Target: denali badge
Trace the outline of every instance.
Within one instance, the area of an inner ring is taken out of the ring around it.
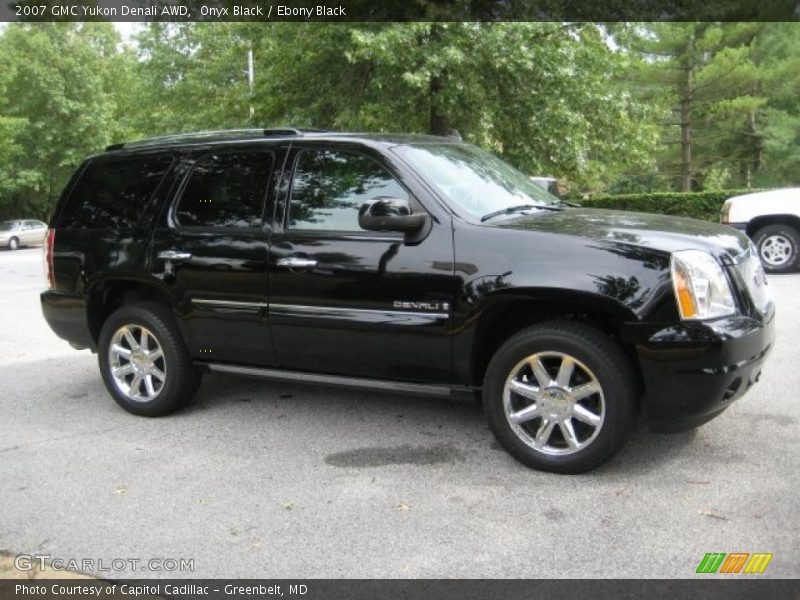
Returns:
[[[393,301],[393,307],[397,309],[439,312],[445,312],[449,311],[449,303],[429,302],[398,301],[397,301]]]

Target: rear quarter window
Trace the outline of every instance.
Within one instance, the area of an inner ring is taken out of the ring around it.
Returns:
[[[59,220],[58,228],[89,229],[132,229],[136,227],[150,206],[154,193],[175,159],[171,156],[152,156],[109,160],[93,161],[86,167],[71,192]]]

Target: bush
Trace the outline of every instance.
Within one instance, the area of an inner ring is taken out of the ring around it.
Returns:
[[[672,192],[637,194],[605,195],[584,199],[579,202],[585,207],[656,213],[670,215],[690,217],[709,221],[718,222],[722,206],[725,200],[734,196],[747,193],[752,193],[759,190],[721,190],[715,191],[680,193],[682,192]]]

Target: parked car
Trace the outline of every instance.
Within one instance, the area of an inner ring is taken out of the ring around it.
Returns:
[[[556,197],[559,197],[558,182],[556,178],[549,176],[531,176],[530,179],[532,182],[546,190]]]
[[[786,188],[731,197],[724,203],[721,214],[721,222],[744,232],[754,241],[763,266],[769,272],[779,273],[791,271],[798,266],[798,248],[800,248],[800,188]]]
[[[11,250],[15,250],[22,246],[42,245],[48,228],[47,224],[36,220],[13,220],[9,221],[0,222],[0,247],[6,247]]]
[[[563,473],[584,471],[605,462],[622,443],[640,404],[655,430],[691,429],[721,413],[755,383],[774,340],[774,310],[763,271],[747,236],[720,225],[672,217],[569,207],[498,158],[461,141],[427,136],[352,134],[295,130],[248,130],[162,138],[112,146],[82,164],[62,194],[47,237],[46,258],[50,288],[41,295],[43,314],[54,331],[73,345],[97,352],[101,375],[111,395],[125,410],[147,417],[168,414],[192,400],[204,372],[232,373],[277,380],[469,398],[480,393],[488,422],[502,446],[527,466]]]

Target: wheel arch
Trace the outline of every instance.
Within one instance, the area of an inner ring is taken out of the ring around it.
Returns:
[[[537,290],[515,290],[515,293],[504,293],[487,298],[486,305],[477,317],[469,373],[471,386],[480,387],[490,360],[503,343],[516,333],[528,327],[544,322],[557,319],[574,320],[594,327],[618,343],[629,358],[637,376],[641,379],[641,371],[634,348],[624,343],[620,335],[622,327],[627,323],[638,320],[637,316],[625,306],[601,295],[562,290],[557,295],[543,294]]]
[[[800,236],[800,216],[792,214],[770,214],[756,217],[751,220],[747,225],[746,229],[746,233],[752,240],[758,232],[758,231],[767,226],[772,225],[786,225],[791,226]]]
[[[87,320],[93,341],[97,344],[101,329],[107,318],[116,310],[123,305],[135,302],[150,301],[171,307],[172,303],[168,294],[156,285],[132,279],[118,278],[120,279],[107,279],[96,283],[88,290],[87,311]]]

